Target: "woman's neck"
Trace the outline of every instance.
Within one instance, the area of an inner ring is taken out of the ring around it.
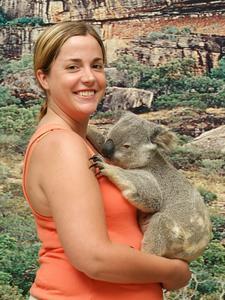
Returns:
[[[51,123],[58,124],[70,129],[71,129],[85,139],[86,137],[87,128],[89,119],[85,119],[81,121],[79,120],[74,120],[70,118],[65,114],[58,114],[53,110],[50,108],[49,107],[45,116],[40,120],[39,125],[40,126]]]

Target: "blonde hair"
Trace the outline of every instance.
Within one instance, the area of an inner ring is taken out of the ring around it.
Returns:
[[[49,73],[52,63],[57,57],[63,44],[72,36],[84,36],[88,34],[92,36],[96,39],[100,46],[102,50],[103,58],[104,63],[106,63],[106,53],[104,45],[99,35],[95,29],[91,25],[81,21],[68,21],[64,22],[61,22],[47,28],[38,38],[35,44],[33,61],[35,77],[38,69],[42,70],[45,74]],[[40,119],[46,114],[47,110],[47,99],[41,108],[39,119]]]

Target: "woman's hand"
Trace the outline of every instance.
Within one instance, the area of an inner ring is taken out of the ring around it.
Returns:
[[[189,269],[189,264],[184,261],[177,259],[171,259],[171,263],[175,264],[174,265],[174,270],[170,277],[166,281],[162,283],[163,288],[169,291],[172,290],[176,290],[186,286],[191,278],[191,273]]]

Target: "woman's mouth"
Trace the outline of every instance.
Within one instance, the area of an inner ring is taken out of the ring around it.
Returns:
[[[95,95],[96,92],[93,90],[89,91],[79,91],[75,93],[78,95],[84,97],[89,97]]]

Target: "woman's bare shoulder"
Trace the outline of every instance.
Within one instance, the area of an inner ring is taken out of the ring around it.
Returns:
[[[36,146],[34,151],[36,155],[44,160],[49,159],[56,158],[56,154],[62,157],[63,155],[66,160],[66,157],[71,155],[73,157],[78,155],[82,157],[87,157],[88,153],[86,144],[84,139],[75,132],[71,130],[63,129],[58,130],[53,130],[49,132],[41,138]]]

